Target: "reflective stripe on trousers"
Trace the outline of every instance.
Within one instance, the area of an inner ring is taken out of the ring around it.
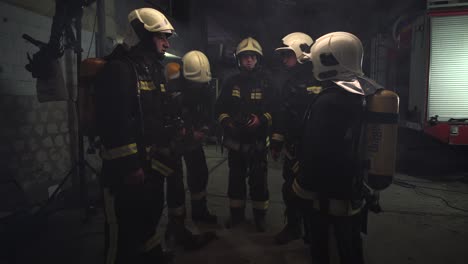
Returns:
[[[328,214],[334,216],[353,216],[361,211],[362,207],[353,208],[351,201],[347,200],[328,199],[329,205]],[[292,188],[296,195],[305,200],[311,201],[313,208],[319,211],[321,210],[318,193],[309,191],[302,188],[299,184],[295,179],[293,183]]]

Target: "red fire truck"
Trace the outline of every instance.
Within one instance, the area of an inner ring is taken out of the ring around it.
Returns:
[[[445,143],[452,145],[468,145],[468,0],[451,0],[447,1],[433,0],[428,0],[426,12],[403,15],[394,22],[392,39],[384,39],[380,36],[372,41],[371,76],[399,94],[401,99],[400,110],[400,126],[421,131]]]

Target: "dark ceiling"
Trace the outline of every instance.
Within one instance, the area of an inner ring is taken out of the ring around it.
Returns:
[[[244,37],[251,36],[257,38],[261,43],[265,50],[272,50],[279,44],[282,37],[290,32],[301,31],[307,33],[315,39],[326,33],[334,31],[346,31],[354,33],[364,42],[380,32],[389,32],[393,22],[401,15],[425,9],[426,0],[394,0],[390,1],[374,0],[246,0],[229,1],[209,0],[145,0],[144,2],[162,11],[177,23],[177,31],[184,37],[190,35],[187,46],[197,47],[203,50],[203,45],[199,45],[203,37],[209,35],[219,35],[222,39],[226,38],[224,42],[237,42]],[[136,1],[129,0],[127,4],[135,8],[140,7]],[[212,24],[200,31],[200,25],[207,21]]]

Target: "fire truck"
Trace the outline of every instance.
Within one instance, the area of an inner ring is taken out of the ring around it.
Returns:
[[[401,99],[400,108],[400,126],[406,128],[420,131],[444,143],[451,145],[468,145],[468,0],[451,0],[447,1],[433,0],[428,0],[426,10],[400,16],[392,25],[392,36],[386,37],[378,36],[371,41],[371,59],[370,76],[399,94]]]

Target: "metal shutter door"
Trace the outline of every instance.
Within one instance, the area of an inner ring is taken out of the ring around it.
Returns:
[[[429,81],[428,104],[428,118],[437,115],[439,116],[439,121],[446,121],[452,118],[468,118],[468,15],[461,15],[459,16],[453,16],[431,17],[431,45],[430,58]]]

